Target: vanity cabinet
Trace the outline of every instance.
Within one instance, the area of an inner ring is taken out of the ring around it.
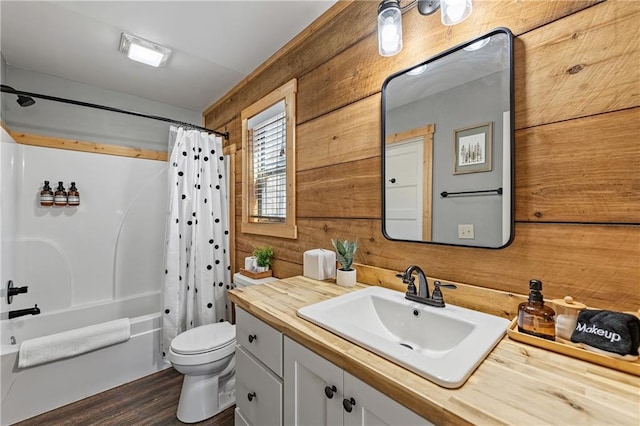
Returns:
[[[235,426],[269,426],[282,425],[283,367],[283,334],[236,306],[236,401]]]
[[[430,425],[430,422],[318,355],[289,338],[284,336],[284,424],[291,425]]]

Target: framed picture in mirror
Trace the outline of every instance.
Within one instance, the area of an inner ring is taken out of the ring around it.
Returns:
[[[492,130],[493,124],[489,122],[454,130],[454,168],[453,175],[492,171]]]

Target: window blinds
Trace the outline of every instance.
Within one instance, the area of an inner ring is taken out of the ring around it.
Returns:
[[[254,200],[249,212],[249,220],[253,222],[263,222],[284,223],[286,218],[286,113],[282,111],[259,123],[252,125],[249,131],[249,152],[252,188]]]

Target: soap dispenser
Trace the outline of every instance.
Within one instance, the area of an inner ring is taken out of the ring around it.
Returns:
[[[521,303],[518,308],[518,331],[538,337],[550,340],[555,340],[555,311],[550,307],[545,305],[542,293],[542,282],[538,280],[530,280],[530,292],[528,302]]]

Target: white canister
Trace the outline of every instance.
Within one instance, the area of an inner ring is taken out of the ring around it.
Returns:
[[[312,249],[304,252],[303,265],[303,276],[318,280],[324,280],[334,278],[336,273],[336,256],[334,251],[322,249]]]
[[[244,261],[244,269],[248,271],[252,271],[255,272],[257,268],[257,262],[256,257],[252,256],[248,257],[246,257]]]

